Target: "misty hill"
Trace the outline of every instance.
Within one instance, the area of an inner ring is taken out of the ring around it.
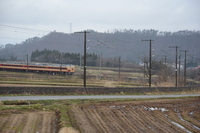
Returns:
[[[188,50],[188,60],[196,61],[200,62],[200,31],[189,31],[187,30],[175,32],[164,32],[156,30],[116,30],[112,32],[99,33],[92,30],[87,30],[90,32],[87,36],[87,53],[94,53],[98,55],[102,53],[103,58],[108,57],[115,58],[122,57],[122,60],[126,60],[130,61],[139,62],[145,57],[149,57],[149,42],[141,41],[142,40],[147,40],[151,39],[155,41],[152,42],[152,54],[154,59],[160,60],[164,60],[164,56],[167,55],[167,60],[173,62],[175,59],[175,49],[168,46],[179,46],[178,50]],[[5,58],[9,59],[15,57],[18,59],[25,60],[27,54],[31,55],[32,51],[48,49],[51,50],[57,50],[60,52],[79,53],[83,54],[84,35],[80,33],[71,34],[59,33],[54,31],[45,36],[40,38],[38,37],[30,38],[21,43],[16,45],[10,44],[5,45],[5,48],[0,48],[0,59]],[[182,60],[184,57],[183,52],[181,52],[182,56]]]

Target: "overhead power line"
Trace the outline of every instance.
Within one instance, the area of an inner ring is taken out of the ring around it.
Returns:
[[[10,39],[18,41],[21,40],[28,40],[26,39],[21,39],[25,37],[26,38],[30,38],[32,36],[44,36],[44,35],[49,33],[52,31],[37,29],[32,28],[20,27],[14,26],[2,24],[0,24],[0,32],[1,30],[0,38],[5,40],[6,38],[6,40]],[[6,43],[11,43],[9,42],[3,42]],[[16,43],[18,42],[13,42]],[[11,33],[12,32],[14,33]]]
[[[52,31],[45,30],[35,29],[22,27],[11,26],[9,25],[0,24],[0,27],[3,28],[9,28],[21,30],[27,30],[31,31],[44,32],[50,32]]]
[[[18,38],[6,37],[0,36],[0,38],[9,39],[21,40],[25,40],[26,39]]]

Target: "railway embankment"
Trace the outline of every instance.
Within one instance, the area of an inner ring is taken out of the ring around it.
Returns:
[[[200,86],[180,87],[90,87],[86,88],[80,87],[27,87],[19,86],[15,87],[7,86],[0,86],[0,95],[20,94],[29,95],[72,95],[91,94],[97,95],[104,94],[139,94],[158,93],[162,93],[179,92],[183,92],[187,93],[192,92],[199,92],[200,90]]]

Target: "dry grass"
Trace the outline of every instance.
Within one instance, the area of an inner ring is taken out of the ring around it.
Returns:
[[[104,86],[105,87],[116,87],[114,84],[114,82],[110,81],[105,81]]]
[[[174,83],[172,82],[160,82],[155,85],[158,87],[174,87]]]
[[[26,73],[12,72],[0,71],[0,86],[31,86],[63,86],[78,87],[82,87],[83,85],[83,69],[80,69],[80,67],[76,67],[76,72],[74,75],[70,76],[50,75],[44,74]],[[121,69],[120,82],[119,81],[119,75],[118,68],[102,68],[101,75],[101,80],[100,77],[100,72],[99,67],[87,67],[87,86],[90,87],[127,87],[144,86],[148,86],[148,78],[144,76],[142,72],[140,70],[134,69],[123,68]],[[152,87],[173,87],[174,85],[174,80],[170,79],[168,79],[164,81],[159,80],[158,76],[154,75],[153,77],[152,75]]]

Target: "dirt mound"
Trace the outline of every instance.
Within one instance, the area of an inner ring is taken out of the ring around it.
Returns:
[[[200,132],[200,98],[187,98],[189,99],[173,100],[165,100],[143,101],[138,102],[136,101],[131,102],[109,103],[93,104],[87,105],[77,106],[72,109],[74,112],[74,116],[77,122],[77,125],[82,133],[94,132],[92,133],[105,132],[109,133],[112,132],[117,133],[144,132],[148,132],[152,133],[157,132],[161,132],[165,133],[172,132],[180,132],[178,133],[187,132]]]
[[[13,132],[20,133],[56,133],[57,127],[56,128],[57,123],[57,120],[55,112],[43,111],[36,111],[32,112],[12,112],[8,115],[5,115],[5,111],[3,116],[1,113],[0,118],[0,133],[9,133]]]

